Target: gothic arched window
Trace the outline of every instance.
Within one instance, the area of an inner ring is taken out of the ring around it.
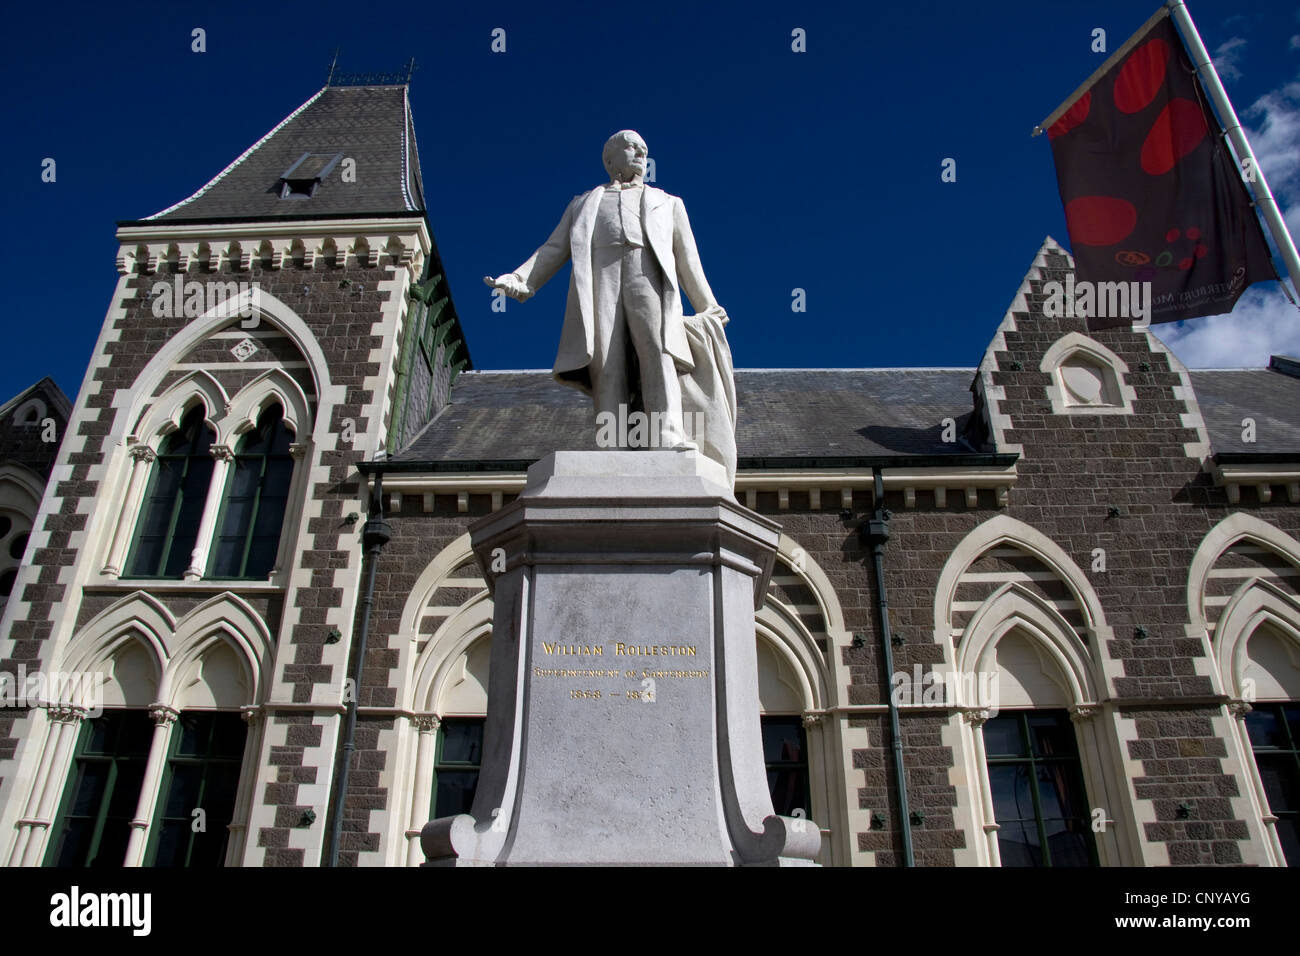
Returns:
[[[209,452],[214,436],[204,423],[205,409],[199,404],[184,416],[178,429],[164,440],[153,467],[131,556],[127,564],[127,575],[134,577],[180,577],[187,567],[195,546],[213,468],[213,460]]]
[[[209,577],[266,579],[275,564],[293,471],[293,460],[289,449],[294,436],[283,423],[283,409],[274,404],[261,414],[255,429],[242,439],[236,452],[227,485],[209,572]]]

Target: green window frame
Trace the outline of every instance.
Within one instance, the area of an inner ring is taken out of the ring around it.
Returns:
[[[198,404],[184,415],[178,429],[165,438],[153,464],[124,577],[175,579],[183,575],[195,546],[214,465],[210,449],[215,436],[205,423],[205,407]]]
[[[294,436],[283,423],[283,409],[276,403],[267,408],[259,418],[256,429],[242,437],[229,469],[207,575],[216,579],[265,579],[275,565],[293,474],[293,459],[288,448]]]
[[[443,718],[439,727],[436,745],[430,811],[433,819],[468,812],[472,806],[478,782],[482,757],[485,718],[481,717]]]
[[[1244,719],[1259,776],[1269,805],[1268,810],[1276,819],[1274,826],[1288,866],[1300,866],[1300,702],[1255,703]]]
[[[806,731],[800,716],[762,716],[761,725],[767,780],[775,813],[784,816],[800,815],[807,818],[812,816],[810,805],[810,779],[807,752]]]
[[[154,727],[147,709],[105,710],[101,716],[83,721],[68,780],[45,859],[46,866],[107,868],[124,866],[131,825],[138,804]]]
[[[220,867],[224,865],[247,737],[247,726],[239,712],[188,712],[181,712],[172,730],[167,761],[145,859],[145,866],[170,867]],[[203,830],[196,832],[196,809],[202,809]]]
[[[983,729],[988,775],[1003,866],[1097,866],[1098,861],[1075,732],[1067,712],[1052,710],[1005,711],[985,722]]]

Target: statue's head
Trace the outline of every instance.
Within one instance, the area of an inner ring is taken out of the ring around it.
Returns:
[[[638,180],[645,174],[648,149],[645,142],[639,134],[632,130],[622,130],[610,137],[603,148],[602,159],[604,166],[612,181],[617,180],[625,181]]]

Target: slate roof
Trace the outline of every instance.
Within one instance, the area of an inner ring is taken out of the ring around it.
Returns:
[[[943,418],[954,418],[959,436],[972,412],[971,386],[977,369],[736,370],[739,411],[737,436],[740,467],[773,467],[794,458],[809,466],[835,466],[835,459],[898,459],[941,456],[959,458],[992,451],[940,440]],[[547,370],[468,372],[457,378],[448,407],[390,461],[399,467],[428,463],[440,470],[470,469],[487,463],[518,469],[556,450],[595,448],[590,400],[578,391],[555,383]],[[1300,455],[1300,376],[1267,369],[1195,370],[1189,372],[1216,452],[1256,452]],[[1257,443],[1241,442],[1241,419],[1252,416],[1257,421]]]
[[[778,464],[780,459],[838,459],[938,455],[953,456],[988,450],[941,441],[942,419],[953,417],[959,435],[972,410],[971,386],[975,369],[757,370],[736,370],[739,415],[737,438],[741,468]],[[595,448],[591,400],[577,390],[555,383],[548,370],[475,372],[460,375],[452,392],[450,405],[391,462],[532,462],[555,450]]]
[[[425,209],[413,123],[405,85],[384,86],[324,87],[190,197],[135,224],[274,220],[421,214]],[[341,163],[324,176],[312,198],[280,198],[279,180],[306,152],[329,158],[338,154],[356,160],[356,182],[342,182]]]
[[[1230,370],[1191,370],[1190,374],[1196,396],[1216,453],[1293,454],[1300,452],[1300,377],[1271,369],[1234,369]],[[1242,442],[1244,418],[1252,418],[1256,422],[1254,443]]]

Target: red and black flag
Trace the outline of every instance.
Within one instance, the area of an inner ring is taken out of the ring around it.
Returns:
[[[1073,95],[1044,124],[1051,144],[1075,262],[1076,283],[1151,282],[1150,322],[1167,322],[1229,312],[1248,284],[1277,278],[1264,236],[1242,178],[1194,68],[1167,9],[1160,10]],[[1090,315],[1088,325],[1092,329],[1131,324],[1132,317]]]

